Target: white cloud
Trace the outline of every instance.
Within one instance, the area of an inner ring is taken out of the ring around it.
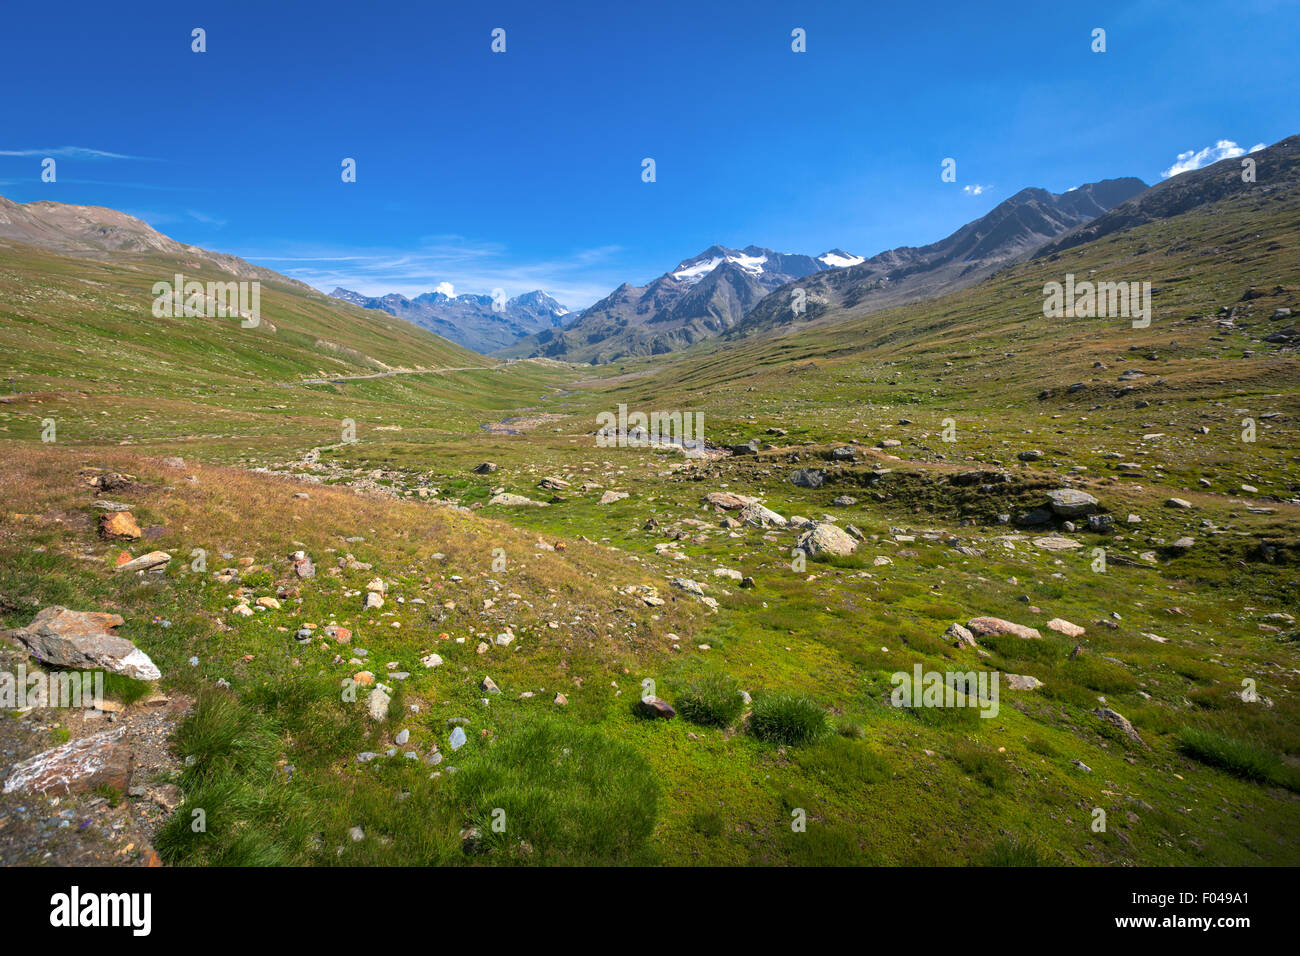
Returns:
[[[1198,169],[1220,161],[1244,155],[1247,151],[1231,140],[1221,139],[1212,146],[1208,146],[1200,150],[1190,150],[1178,154],[1175,163],[1161,173],[1162,178],[1168,178],[1189,171]],[[1262,143],[1251,148],[1250,152],[1255,152],[1265,147]]]
[[[452,282],[442,281],[436,287],[434,291],[453,298],[455,295],[454,286]]]
[[[37,156],[42,157],[76,158],[81,159],[136,160],[149,159],[145,157],[138,157],[90,148],[73,146],[63,146],[40,149],[26,149],[0,150],[0,156],[27,157]]]
[[[963,192],[969,195],[977,196],[994,187],[990,185],[983,185],[977,184],[975,185],[967,185],[963,187]]]

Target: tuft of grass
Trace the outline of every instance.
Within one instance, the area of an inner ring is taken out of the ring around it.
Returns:
[[[1041,853],[1036,843],[1016,837],[1001,837],[987,850],[982,861],[984,866],[997,867],[1038,867],[1046,865]]]
[[[191,712],[178,726],[175,737],[176,752],[185,763],[186,779],[197,782],[219,774],[248,775],[271,763],[278,752],[278,742],[269,724],[260,714],[243,704],[234,694],[211,690],[200,696]]]
[[[543,720],[497,743],[465,763],[450,781],[448,801],[465,825],[477,827],[495,863],[520,858],[515,849],[526,842],[533,850],[525,859],[538,864],[601,865],[647,863],[647,843],[657,820],[659,793],[656,775],[646,760],[627,744],[612,740],[599,731]]]
[[[750,734],[758,739],[774,743],[794,745],[810,742],[822,736],[828,729],[827,715],[824,709],[814,701],[804,695],[781,693],[755,698],[748,728]]]
[[[185,799],[160,830],[154,846],[167,863],[213,866],[282,866],[302,863],[314,818],[304,798],[289,787],[283,774],[276,774],[275,761],[280,748],[271,722],[230,693],[209,689],[200,695],[194,708],[178,726],[174,736],[175,750],[184,763],[179,782]]]
[[[962,741],[955,746],[952,755],[954,760],[964,772],[993,789],[1004,789],[1011,779],[1011,770],[1006,760],[993,748],[971,741]]]
[[[690,815],[688,824],[691,830],[706,837],[713,838],[719,837],[723,834],[725,826],[721,813],[715,809],[696,810]]]
[[[842,737],[853,739],[860,739],[866,736],[866,730],[863,724],[856,719],[845,717],[835,719],[834,726],[835,733]]]
[[[705,675],[687,684],[677,695],[676,708],[683,718],[697,724],[707,726],[728,727],[739,717],[744,708],[744,699],[738,682],[729,675],[714,673]]]
[[[1258,742],[1234,737],[1201,728],[1184,727],[1178,732],[1177,745],[1180,751],[1196,760],[1244,779],[1286,787],[1300,792],[1300,775],[1285,764],[1281,757]]]
[[[137,680],[118,674],[104,672],[104,689],[106,696],[120,700],[125,706],[146,698],[152,691],[152,685],[147,682]]]

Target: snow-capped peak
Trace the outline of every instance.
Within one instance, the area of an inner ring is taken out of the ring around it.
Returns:
[[[725,262],[731,262],[752,275],[763,275],[763,264],[767,262],[767,253],[750,254],[749,250],[739,251],[714,245],[699,256],[681,263],[678,269],[670,274],[672,278],[689,283],[694,283]]]
[[[844,268],[860,264],[866,260],[862,257],[854,256],[837,248],[827,252],[816,258],[830,268]]]

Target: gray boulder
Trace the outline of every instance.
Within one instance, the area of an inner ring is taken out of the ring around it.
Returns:
[[[121,616],[109,613],[79,612],[56,606],[40,610],[28,626],[10,633],[38,660],[56,666],[86,670],[101,669],[142,681],[155,681],[161,678],[161,672],[148,656],[130,641],[117,636],[113,631],[125,621]]]
[[[789,480],[795,485],[802,488],[815,489],[821,487],[824,482],[825,475],[823,471],[815,469],[800,469],[791,473]]]
[[[1061,488],[1047,492],[1049,506],[1057,517],[1072,518],[1088,516],[1098,511],[1098,500],[1091,495],[1078,489],[1066,488]]]
[[[859,543],[846,532],[832,524],[823,523],[804,533],[798,540],[796,546],[812,558],[823,554],[842,556],[852,555],[857,549]]]

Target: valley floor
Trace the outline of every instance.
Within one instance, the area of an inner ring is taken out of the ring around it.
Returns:
[[[0,615],[15,628],[49,605],[122,614],[120,633],[146,651],[164,673],[159,687],[113,686],[122,708],[97,723],[41,708],[0,718],[0,779],[37,751],[165,709],[171,756],[142,758],[124,791],[106,785],[76,796],[0,795],[0,853],[8,863],[73,862],[83,854],[130,862],[298,864],[561,863],[766,864],[1294,864],[1300,861],[1295,566],[1300,510],[1260,453],[1253,493],[1229,467],[1203,488],[1187,477],[1203,471],[1184,412],[1165,408],[1150,428],[1176,437],[1115,438],[1114,451],[1142,445],[1144,469],[1119,471],[1103,449],[1069,434],[1087,427],[1031,405],[968,432],[964,458],[935,455],[947,409],[897,403],[917,381],[862,384],[849,366],[815,366],[795,397],[766,386],[756,395],[712,395],[712,440],[758,440],[759,452],[696,460],[674,451],[596,447],[593,412],[657,386],[641,377],[569,388],[591,370],[495,371],[509,407],[482,401],[453,422],[425,417],[407,401],[415,375],[282,390],[285,409],[247,414],[251,430],[192,408],[140,402],[128,445],[87,441],[99,398],[22,398],[0,411],[10,432],[55,410],[68,437],[53,445],[7,440],[0,486]],[[967,707],[894,707],[892,674],[925,671],[1000,675],[997,716]],[[800,529],[737,507],[727,494],[755,497],[780,517],[854,528],[854,554],[799,560]],[[1092,494],[1115,523],[1103,533],[1037,510],[1064,485]],[[383,408],[357,428],[356,442],[329,437],[330,404]],[[139,541],[107,541],[96,531],[101,513],[126,505],[142,530]],[[989,617],[1036,630],[1037,638],[985,631],[962,643],[949,626]],[[810,402],[847,370],[872,400]],[[116,562],[158,549],[172,558],[157,571],[114,573]],[[649,690],[679,710],[672,720],[646,720],[635,703]],[[789,477],[802,468],[823,474],[819,488],[798,487]],[[1109,419],[1124,434],[1142,413],[1122,412]],[[730,712],[729,688],[745,692],[741,713]],[[478,427],[521,418],[507,434]],[[299,575],[294,553],[308,556],[314,573]],[[1292,433],[1290,417],[1263,420]]]

